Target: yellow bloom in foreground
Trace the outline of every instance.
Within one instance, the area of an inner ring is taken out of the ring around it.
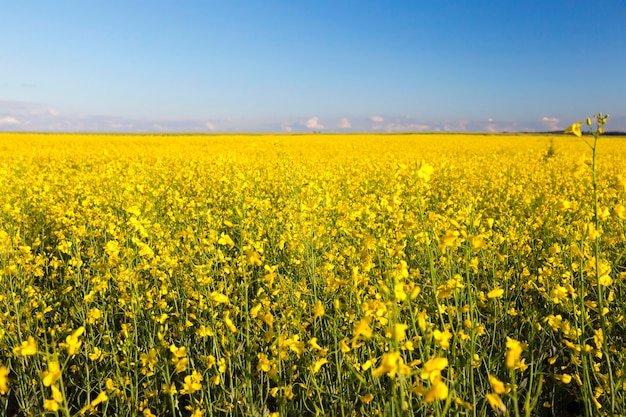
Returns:
[[[436,357],[429,360],[425,363],[422,371],[420,375],[421,379],[430,379],[431,382],[435,380],[439,376],[441,371],[447,367],[449,363],[447,358],[440,357]]]
[[[567,134],[570,133],[576,135],[577,137],[581,137],[582,133],[580,129],[582,124],[582,120],[573,124],[567,128],[567,129],[563,132]]]
[[[315,319],[323,316],[325,312],[322,302],[319,300],[318,299],[314,307],[313,308],[313,318]]]
[[[495,298],[499,298],[503,296],[504,292],[505,291],[501,288],[496,288],[492,290],[487,294],[487,297],[491,299]]]
[[[520,366],[520,360],[521,354],[523,350],[523,346],[520,342],[513,339],[507,337],[506,348],[507,346],[506,361],[506,365],[509,369],[516,368]]]
[[[55,412],[59,410],[59,404],[53,399],[45,399],[43,405],[44,409],[50,411]]]
[[[424,182],[428,182],[434,172],[434,168],[430,165],[424,162],[423,161],[417,173],[418,178],[422,179]]]
[[[453,335],[447,330],[441,333],[441,331],[437,329],[433,331],[433,336],[435,340],[440,347],[445,350],[449,348],[450,344],[450,339]]]
[[[506,407],[503,402],[499,395],[494,393],[490,393],[486,395],[486,398],[489,404],[494,411],[502,412],[502,413],[506,412]]]
[[[213,291],[210,295],[211,300],[219,304],[225,303],[224,304],[229,302],[229,297],[221,293]]]
[[[105,391],[103,391],[98,394],[98,396],[89,404],[93,407],[103,402],[108,400],[108,397]]]
[[[85,329],[83,325],[75,331],[70,335],[66,336],[66,342],[60,345],[66,348],[69,355],[74,355],[83,343],[79,340],[80,336],[84,333]]]
[[[27,340],[23,342],[20,346],[14,347],[13,353],[18,356],[26,356],[35,355],[37,352],[37,346],[34,339],[31,335]]]
[[[258,353],[257,356],[259,361],[257,365],[257,371],[269,372],[271,368],[271,364],[269,360],[267,355],[264,353]]]
[[[372,336],[372,330],[370,327],[371,318],[369,317],[361,320],[357,323],[354,324],[354,339],[356,339],[360,336],[362,336],[366,338],[371,338]]]
[[[202,389],[202,385],[203,377],[201,374],[194,370],[191,375],[187,375],[184,380],[180,394],[182,395],[191,394]]]
[[[472,408],[472,404],[469,402],[465,401],[458,397],[453,401],[456,403],[456,404],[468,410],[471,410]]]
[[[602,286],[607,287],[605,286],[610,286],[613,282],[612,278],[608,275],[604,275],[599,277],[599,284]]]
[[[61,375],[61,370],[59,362],[55,360],[53,360],[48,363],[48,370],[44,371],[41,376],[44,386],[50,386],[60,379]]]
[[[399,351],[385,353],[382,357],[381,364],[378,368],[372,370],[372,376],[379,377],[386,373],[390,377],[392,377],[397,373],[399,364],[402,364],[402,359]]]
[[[438,375],[433,382],[429,391],[427,391],[424,397],[424,401],[427,403],[433,402],[435,399],[444,400],[448,397],[448,391],[449,393],[448,387],[444,383]]]
[[[317,373],[321,368],[324,364],[328,363],[328,361],[326,358],[322,358],[318,360],[313,364],[312,369],[313,373]]]
[[[8,368],[4,366],[0,366],[0,395],[3,395],[7,393],[9,389],[8,386],[8,378],[9,370]]]
[[[495,377],[491,375],[490,374],[488,378],[493,390],[496,394],[502,394],[510,391],[510,388],[506,386],[503,382],[499,380]]]

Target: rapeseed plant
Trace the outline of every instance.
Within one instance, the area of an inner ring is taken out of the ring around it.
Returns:
[[[139,136],[3,134],[3,157],[0,168],[0,291],[0,414],[157,416],[401,415],[551,415],[579,403],[588,415],[624,415],[624,311],[626,171],[622,170],[626,147],[619,139],[602,138],[602,158],[588,157],[586,143],[546,136],[394,135],[314,136]],[[569,129],[590,144],[582,123]],[[544,157],[547,144],[559,151]]]

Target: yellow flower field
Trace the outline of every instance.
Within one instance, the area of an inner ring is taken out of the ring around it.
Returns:
[[[596,223],[590,148],[575,136],[430,134],[408,135],[80,135],[3,133],[0,144],[0,415],[249,416],[556,415],[626,415],[626,139],[601,137],[597,153],[598,215]]]

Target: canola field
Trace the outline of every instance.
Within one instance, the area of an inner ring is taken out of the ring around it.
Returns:
[[[0,415],[35,416],[355,416],[626,415],[626,138],[600,137],[596,163],[596,194],[590,147],[574,136],[425,134],[413,135],[81,135],[0,133]]]

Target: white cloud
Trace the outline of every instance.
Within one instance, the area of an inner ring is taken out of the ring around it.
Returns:
[[[0,125],[16,125],[21,123],[15,118],[11,116],[5,116],[7,117],[0,118]]]
[[[385,119],[381,116],[371,116],[370,118],[369,116],[369,120],[376,123],[383,123]]]
[[[323,125],[319,123],[319,118],[315,116],[316,117],[312,117],[305,122],[305,126],[310,129],[317,130],[325,129]]]
[[[213,131],[212,132],[216,130],[216,128],[214,124],[209,122],[207,122],[206,121],[205,126],[209,131]]]
[[[498,131],[497,125],[492,123],[485,125],[485,127],[486,131],[490,133],[497,133]]]
[[[60,116],[60,113],[54,109],[52,108],[51,107],[48,111],[48,114],[55,117]]]
[[[559,119],[557,118],[551,118],[544,116],[541,120],[544,126],[549,130],[559,130]]]
[[[352,126],[349,120],[345,117],[342,117],[338,126],[341,129],[348,129],[352,127]]]
[[[282,124],[281,127],[284,131],[289,132],[291,132],[293,130],[292,126],[291,126],[287,124]]]
[[[414,123],[390,123],[385,126],[385,130],[388,132],[422,132],[428,130],[431,126],[426,124]]]

